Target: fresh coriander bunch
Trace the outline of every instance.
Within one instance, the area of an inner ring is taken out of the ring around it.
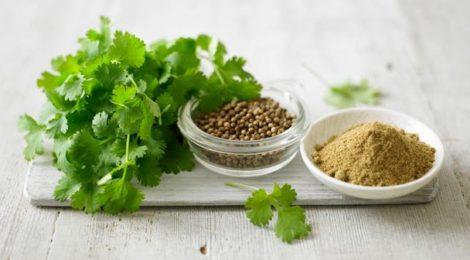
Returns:
[[[232,99],[252,99],[260,96],[261,85],[244,69],[245,61],[238,57],[226,58],[226,49],[223,44],[206,35],[201,35],[196,38],[180,38],[171,42],[161,40],[148,47],[142,40],[127,32],[119,31],[111,32],[109,19],[101,16],[101,27],[96,30],[89,30],[84,37],[79,39],[81,47],[76,53],[58,57],[52,60],[52,71],[45,71],[37,81],[38,87],[46,94],[48,101],[38,120],[26,114],[19,119],[19,128],[26,132],[25,139],[27,144],[24,153],[26,160],[33,160],[36,155],[44,153],[43,141],[49,139],[53,142],[52,153],[54,164],[63,174],[53,194],[57,200],[71,199],[71,207],[89,212],[103,211],[110,213],[137,210],[144,196],[132,180],[136,179],[143,186],[157,186],[163,173],[174,173],[191,170],[194,165],[194,158],[176,126],[178,109],[191,97],[199,97],[202,110],[209,111]],[[201,63],[208,65],[202,73]]]

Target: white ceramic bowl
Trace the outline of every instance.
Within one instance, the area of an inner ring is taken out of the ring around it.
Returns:
[[[443,163],[444,151],[442,143],[438,136],[428,127],[419,121],[407,115],[389,110],[377,108],[357,108],[339,111],[321,118],[312,124],[307,133],[301,142],[300,148],[302,157],[308,169],[320,182],[333,189],[350,196],[367,199],[388,199],[403,196],[411,193],[423,187],[436,177]],[[322,172],[312,161],[311,156],[315,145],[325,143],[332,136],[340,134],[352,127],[358,124],[377,121],[396,126],[403,129],[407,132],[416,133],[421,140],[436,149],[434,166],[427,173],[420,178],[409,183],[398,185],[382,187],[377,187],[363,186],[347,183],[336,179]]]

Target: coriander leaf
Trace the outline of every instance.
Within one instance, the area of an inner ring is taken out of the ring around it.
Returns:
[[[75,75],[70,75],[61,86],[56,89],[58,93],[62,96],[67,100],[71,101],[75,100],[82,95],[83,91],[83,86],[84,80],[85,80],[83,76],[79,74]]]
[[[262,87],[260,84],[255,81],[242,81],[240,82],[233,82],[229,84],[229,89],[231,94],[235,97],[241,100],[249,100],[257,98],[261,97],[260,96],[260,91]]]
[[[118,85],[120,86],[115,87],[113,91],[112,101],[116,104],[118,105],[125,106],[127,102],[131,101],[135,98],[137,91],[138,90],[134,87],[127,87],[122,85]]]
[[[84,110],[80,109],[75,109],[72,111],[67,113],[66,116],[67,120],[68,130],[67,130],[70,135],[71,136],[81,130],[90,126],[94,115],[94,112]]]
[[[139,209],[139,206],[144,197],[143,193],[134,187],[127,181],[124,179],[115,179],[106,183],[104,187],[104,191],[100,193],[97,200],[102,204],[105,211],[112,214],[116,214],[120,212],[125,211],[133,212]]]
[[[94,74],[101,65],[106,64],[113,63],[108,55],[99,55],[94,58],[90,60],[82,59],[86,62],[86,66],[82,66],[80,73],[84,75],[86,78],[90,78],[94,80],[95,82],[98,79],[94,77]],[[116,63],[118,63],[117,60]]]
[[[122,62],[122,63],[131,67],[140,67],[144,63],[145,57],[145,43],[141,40],[135,36],[127,32],[117,31],[115,33],[113,42],[109,50],[109,55],[112,59],[116,59]]]
[[[224,45],[219,41],[218,41],[207,35],[202,34],[197,37],[196,42],[199,47],[207,53],[209,57],[214,63],[218,65],[222,65],[224,62],[224,58],[226,54],[226,49]]]
[[[218,41],[216,47],[215,53],[213,55],[213,59],[216,64],[221,64],[224,62],[224,58],[227,53],[225,45],[222,42]]]
[[[199,98],[198,108],[200,111],[205,113],[210,112],[220,107],[221,105],[230,100],[227,94],[227,87],[219,83],[210,82],[210,84],[206,85],[201,94]]]
[[[144,93],[143,98],[143,102],[146,106],[148,110],[153,116],[158,118],[159,117],[161,116],[161,111],[159,106],[158,103],[157,103],[151,99],[146,95]]]
[[[110,21],[107,17],[101,16],[100,19],[100,30],[99,32],[93,29],[89,30],[86,34],[86,38],[80,38],[79,41],[82,46],[82,51],[86,54],[88,59],[91,59],[97,56],[106,51],[110,44],[111,44],[111,40]]]
[[[117,105],[115,112],[113,116],[124,133],[129,134],[133,134],[138,132],[141,125],[143,113],[142,108],[142,101],[138,98],[136,98],[137,91],[136,87],[132,87],[118,86],[113,90],[113,94],[112,101]]]
[[[74,171],[73,165],[71,164],[67,158],[67,152],[73,143],[73,140],[65,137],[61,137],[54,140],[53,151],[56,160],[56,164],[57,168],[65,173],[70,173]]]
[[[81,185],[80,182],[79,182],[70,176],[68,175],[63,175],[55,188],[54,193],[54,197],[55,199],[60,201],[64,201],[69,198],[76,192],[80,189]]]
[[[76,59],[73,55],[67,55],[66,57],[60,56],[52,60],[51,64],[54,70],[55,70],[60,73],[66,77],[69,75],[78,73],[80,70],[80,65],[79,65],[77,60]]]
[[[124,107],[120,107],[116,108],[114,115],[113,115],[119,126],[122,131],[127,134],[133,134],[139,131],[142,120],[142,113],[141,104],[138,100],[134,100],[134,102],[128,104]]]
[[[63,98],[56,90],[61,84],[59,77],[48,72],[44,72],[41,76],[37,81],[37,83],[38,87],[42,89],[45,93],[50,102],[58,109],[67,110],[71,107],[70,103]]]
[[[100,18],[100,31],[98,32],[92,29],[87,32],[87,36],[90,40],[94,40],[99,42],[99,48],[100,52],[104,52],[110,46],[111,42],[111,30],[110,28],[111,22],[109,18],[102,16]]]
[[[258,189],[260,190],[253,191],[252,195],[246,200],[245,206],[248,210],[246,214],[252,223],[258,226],[266,226],[273,217],[273,213],[271,208],[271,204],[267,192],[263,189]]]
[[[103,46],[104,49],[110,45],[111,43],[111,32],[110,28],[111,22],[109,18],[104,16],[100,16],[100,39],[99,37],[100,42]]]
[[[192,95],[205,84],[206,84],[206,80],[202,73],[198,72],[197,73],[189,72],[175,79],[169,87],[168,91],[178,106],[183,105],[189,98]]]
[[[170,78],[171,77],[172,69],[171,65],[169,63],[165,63],[165,64],[161,72],[161,74],[158,81],[159,84],[163,84],[167,82]]]
[[[246,62],[243,58],[239,57],[232,57],[231,59],[227,60],[227,61],[224,65],[219,68],[220,71],[223,75],[225,79],[229,81],[234,80],[248,79],[252,79],[253,77],[250,73],[246,72],[243,68]]]
[[[161,177],[163,173],[163,171],[158,166],[156,158],[146,156],[146,157],[142,158],[139,162],[140,167],[138,169],[137,168],[135,173],[138,180],[141,184],[145,186],[149,186],[153,187],[158,185],[160,182]]]
[[[371,87],[365,79],[358,84],[350,83],[346,83],[342,85],[332,86],[329,90],[325,98],[328,103],[338,108],[343,108],[352,107],[362,103],[365,104],[374,105],[378,103],[381,95],[380,90]]]
[[[203,34],[199,35],[198,35],[196,39],[196,42],[199,47],[206,51],[209,51],[209,47],[211,43],[212,39],[210,36]]]
[[[293,201],[296,199],[296,192],[290,185],[285,184],[281,187],[275,183],[272,193],[268,194],[265,190],[239,183],[225,183],[225,185],[232,187],[252,190],[252,195],[246,200],[245,207],[248,209],[247,216],[253,224],[260,226],[264,226],[268,225],[273,216],[273,208],[277,211],[278,217],[274,228],[276,236],[280,238],[283,242],[290,243],[295,239],[298,239],[307,236],[311,231],[311,225],[306,222],[305,210],[298,206],[292,206]]]
[[[48,102],[44,104],[41,110],[38,121],[45,123],[54,118],[59,111],[50,103]]]
[[[38,122],[28,115],[24,115],[19,118],[18,125],[19,129],[26,132],[25,138],[27,145],[24,151],[25,160],[29,161],[35,158],[35,156],[44,153],[43,144],[43,139],[45,131],[45,126],[38,123]]]
[[[162,114],[162,124],[165,125],[170,125],[176,122],[177,118],[178,106],[170,93],[166,92],[158,96],[158,97],[156,101],[160,108],[162,108],[164,112]]]
[[[291,205],[296,199],[297,194],[295,190],[289,184],[285,184],[281,187],[276,183],[275,182],[274,187],[271,196],[278,202],[280,206],[286,207]]]
[[[147,85],[146,81],[142,80],[139,80],[138,84],[137,82],[138,93],[145,95],[145,91],[147,90]]]
[[[90,166],[96,165],[98,162],[99,156],[101,152],[100,142],[92,136],[89,131],[84,131],[76,133],[73,138],[73,142],[70,146],[68,152],[69,158],[73,158],[73,162],[75,163],[77,167]]]
[[[166,57],[169,53],[169,41],[168,41],[165,39],[160,39],[151,43],[149,48],[152,54],[155,54],[155,56],[160,57]]]
[[[105,165],[115,165],[121,162],[121,157],[123,156],[124,152],[125,151],[119,152],[116,151],[116,143],[111,143],[113,144],[105,145],[103,149],[99,156],[100,163],[104,164]]]
[[[53,118],[49,119],[46,126],[48,134],[51,136],[55,136],[58,134],[64,134],[66,133],[68,129],[68,125],[66,115],[63,113],[56,113]]]
[[[93,213],[99,211],[103,203],[100,199],[99,195],[102,191],[101,187],[91,184],[87,184],[85,185],[81,185],[80,189],[74,193],[71,197],[71,204],[72,208],[85,211],[87,213]]]
[[[125,72],[123,68],[117,63],[104,63],[97,67],[97,68],[94,73],[96,80],[100,83],[102,87],[107,88],[113,88],[114,86],[123,82],[125,78]]]
[[[141,106],[142,112],[142,117],[140,126],[138,134],[142,139],[146,139],[150,137],[151,136],[151,132],[154,121],[154,116],[151,112],[148,103],[143,102]]]
[[[160,161],[160,165],[164,172],[171,173],[175,174],[181,171],[189,171],[193,169],[195,164],[194,161],[194,157],[187,145],[183,144],[176,140],[172,140],[168,142],[163,158]]]
[[[151,137],[143,140],[143,144],[148,148],[147,154],[157,159],[161,159],[165,152],[166,144],[164,140],[160,138],[156,139],[155,139],[152,137]]]
[[[129,150],[128,159],[132,161],[134,161],[139,158],[141,158],[145,155],[147,150],[148,150],[147,146],[143,145],[139,145],[135,140],[130,143]]]
[[[78,40],[81,46],[81,49],[85,55],[87,59],[92,59],[98,55],[99,53],[99,46],[100,42],[99,41],[91,40],[88,38],[82,38]]]
[[[311,226],[306,223],[305,210],[296,205],[292,207],[287,207],[281,208],[278,212],[278,219],[274,229],[277,237],[281,238],[283,242],[291,243],[293,240],[305,237],[311,232]]]
[[[94,116],[92,123],[92,128],[94,133],[96,137],[101,138],[105,137],[112,131],[111,127],[108,123],[108,115],[105,111],[98,113]]]
[[[165,57],[165,61],[169,62],[172,66],[174,72],[180,75],[188,71],[195,71],[198,69],[200,61],[196,54],[196,40],[189,38],[180,38],[174,42],[168,49],[169,55]]]

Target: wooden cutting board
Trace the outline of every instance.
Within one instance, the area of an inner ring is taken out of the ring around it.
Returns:
[[[142,206],[213,206],[242,205],[250,192],[225,186],[224,182],[238,182],[271,190],[274,182],[281,184],[288,183],[292,185],[298,193],[297,204],[302,205],[357,205],[380,204],[401,204],[424,203],[432,201],[435,197],[437,192],[437,180],[412,194],[399,198],[387,200],[367,200],[348,197],[332,190],[318,182],[308,171],[298,154],[295,159],[284,168],[272,174],[260,177],[244,179],[222,176],[212,172],[199,165],[191,172],[184,172],[177,175],[164,175],[159,186],[153,188],[141,187],[145,194]],[[54,188],[62,173],[53,167],[50,156],[41,156],[30,165],[24,192],[33,205],[39,206],[58,207],[69,206],[68,202],[57,202],[52,196]]]

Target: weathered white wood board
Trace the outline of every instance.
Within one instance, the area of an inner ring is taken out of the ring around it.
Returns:
[[[0,108],[0,227],[0,259],[286,259],[468,259],[470,255],[470,102],[470,53],[467,46],[470,41],[470,0],[397,0],[385,1],[363,0],[226,0],[222,1],[202,0],[146,0],[136,1],[106,0],[102,1],[16,0],[0,2],[0,30],[4,36],[0,42]],[[128,215],[112,216],[104,214],[89,215],[65,208],[33,207],[22,194],[28,165],[22,157],[23,139],[16,126],[18,115],[25,113],[37,114],[45,98],[35,86],[36,78],[47,68],[52,57],[77,49],[76,37],[97,25],[98,15],[109,15],[117,28],[133,32],[147,41],[206,33],[216,36],[225,42],[230,52],[245,57],[250,71],[261,81],[294,77],[304,83],[312,118],[316,118],[334,110],[322,101],[326,89],[300,66],[304,62],[332,83],[366,78],[385,93],[381,106],[410,114],[434,128],[445,142],[446,162],[440,175],[438,197],[431,203],[414,205],[356,206],[306,206],[306,215],[313,228],[312,236],[287,246],[274,237],[272,228],[259,228],[248,222],[243,207],[150,207]],[[200,250],[203,245],[207,249],[204,256]]]
[[[141,206],[216,206],[243,205],[250,192],[230,187],[224,185],[225,182],[238,182],[271,190],[273,183],[289,183],[296,189],[298,196],[296,203],[300,205],[355,205],[423,203],[432,201],[437,193],[437,181],[430,184],[412,194],[398,198],[386,200],[367,200],[350,197],[332,190],[318,182],[306,169],[299,155],[290,163],[282,169],[272,174],[255,178],[233,178],[219,175],[208,170],[198,164],[192,172],[184,172],[177,175],[164,175],[161,184],[157,187],[141,187],[146,196]],[[53,191],[61,173],[53,167],[49,156],[42,156],[31,164],[25,186],[25,195],[35,206],[69,206],[69,202],[60,202],[53,199]]]

